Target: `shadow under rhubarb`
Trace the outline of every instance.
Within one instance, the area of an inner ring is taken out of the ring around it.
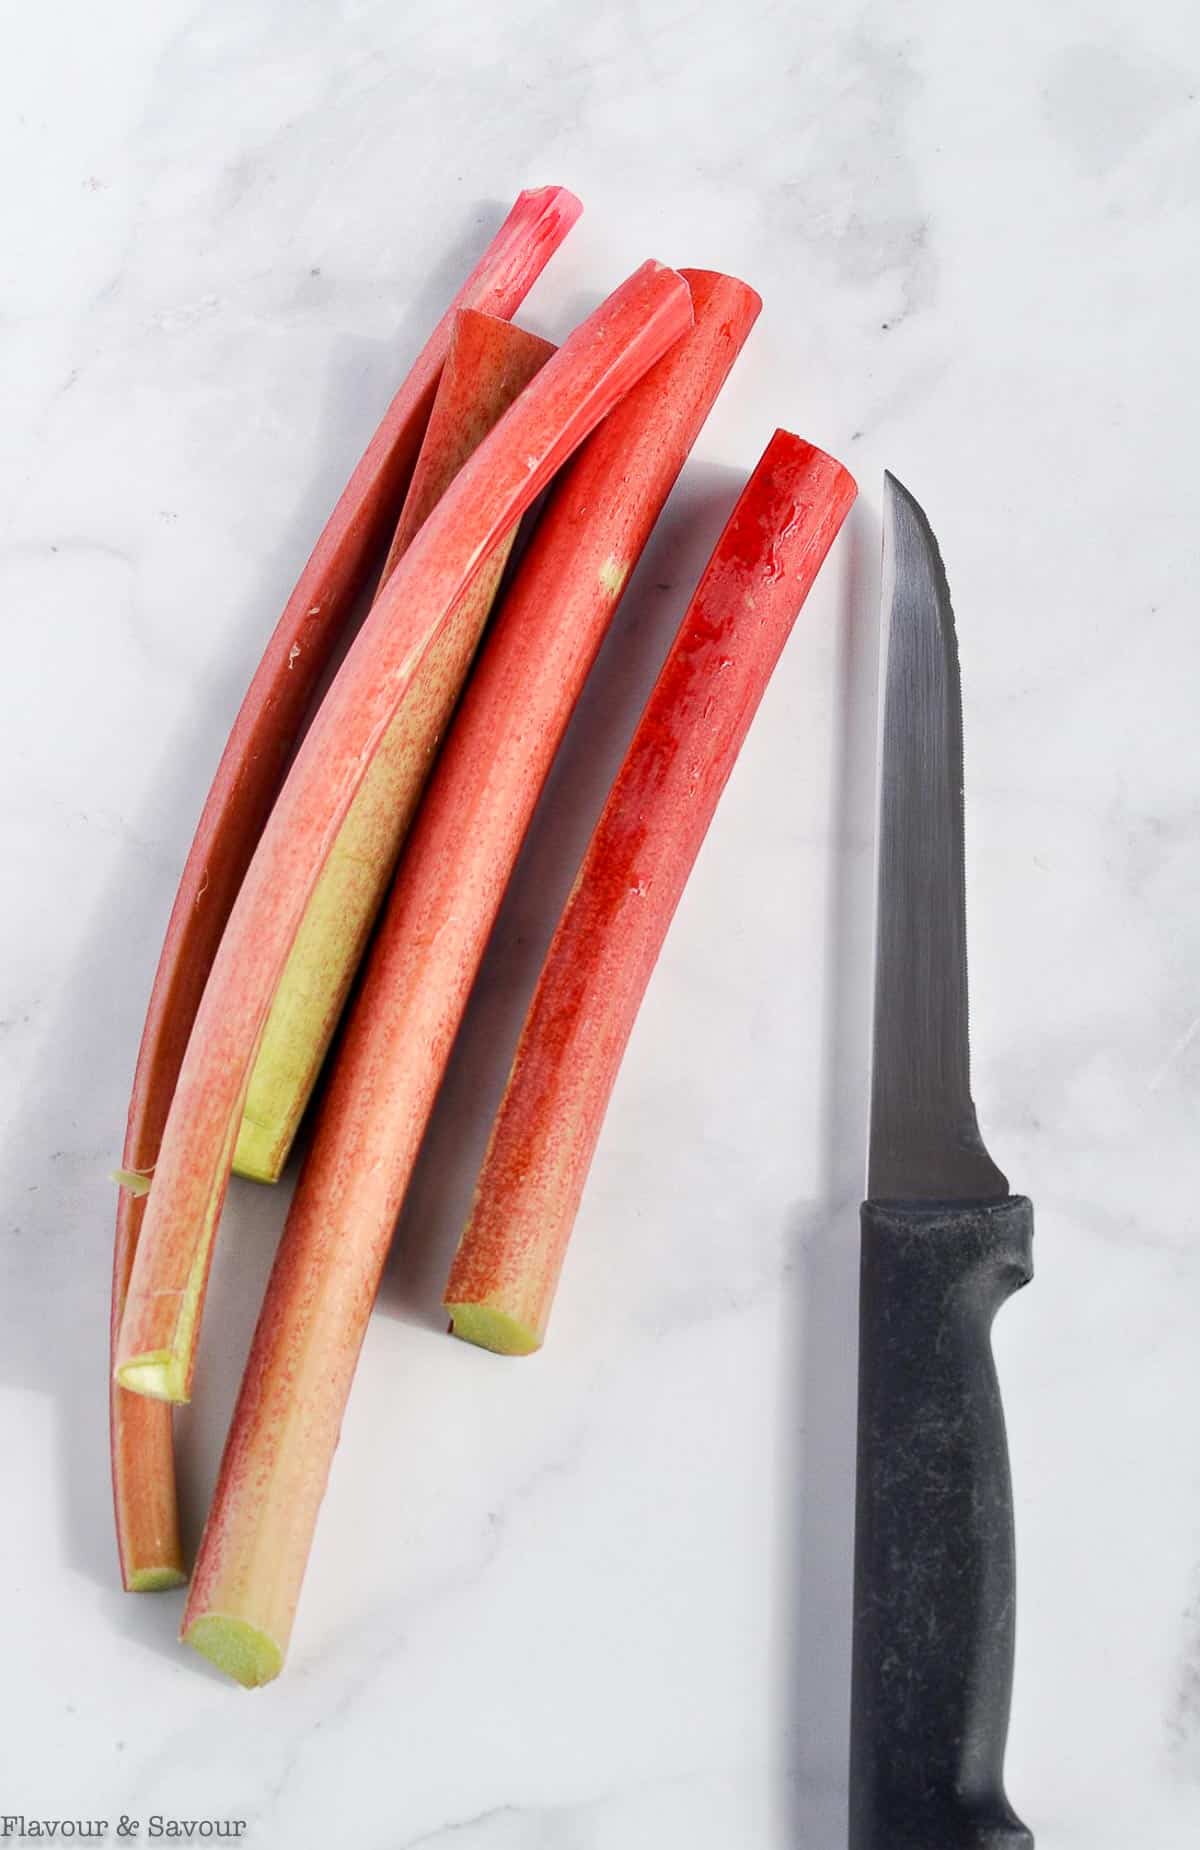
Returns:
[[[470,998],[405,1200],[377,1304],[382,1314],[442,1332],[448,1325],[441,1298],[453,1255],[467,1218],[486,1143],[542,962],[604,800],[697,581],[745,480],[743,471],[694,459],[686,465],[623,596],[543,790]]]

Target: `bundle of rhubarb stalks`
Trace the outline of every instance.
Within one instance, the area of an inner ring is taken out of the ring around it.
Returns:
[[[341,1421],[393,1231],[476,971],[553,757],[631,572],[762,305],[752,289],[730,276],[645,263],[555,348],[510,319],[581,211],[567,190],[524,192],[417,357],[336,506],[268,643],[227,743],[185,865],[152,992],[134,1083],[120,1181],[112,1302],[111,1468],[122,1581],[133,1592],[185,1581],[176,1504],[170,1405],[190,1399],[212,1252],[230,1173],[276,1182],[321,1075],[308,1148],[257,1325],[186,1605],[181,1637],[247,1687],[273,1679],[282,1666]],[[792,624],[856,493],[846,469],[806,441],[778,429],[746,483],[694,593],[611,790],[545,960],[443,1298],[454,1335],[505,1355],[539,1348],[601,1122],[638,1006],[723,787]],[[519,522],[548,488],[534,531],[493,610]],[[374,601],[346,649],[353,612],[384,557]]]

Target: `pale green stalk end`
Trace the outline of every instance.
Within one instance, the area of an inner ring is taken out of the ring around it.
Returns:
[[[183,1641],[191,1646],[223,1672],[246,1688],[260,1687],[277,1677],[283,1665],[284,1653],[276,1642],[266,1633],[244,1620],[214,1613],[197,1619],[182,1634]]]
[[[185,1371],[179,1357],[172,1351],[162,1350],[135,1357],[115,1370],[118,1385],[134,1393],[175,1404],[185,1404],[188,1400]]]
[[[452,1321],[452,1332],[456,1337],[499,1354],[512,1355],[527,1355],[535,1352],[541,1347],[542,1335],[500,1309],[484,1303],[448,1303],[444,1305]]]
[[[140,1593],[169,1590],[187,1584],[187,1576],[182,1570],[174,1567],[161,1566],[130,1571],[126,1587],[126,1591]]]

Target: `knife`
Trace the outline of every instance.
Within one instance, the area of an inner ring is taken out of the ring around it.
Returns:
[[[883,610],[886,624],[882,735],[875,999],[867,1198],[861,1209],[860,1339],[850,1777],[850,1850],[1031,1850],[1033,1838],[1009,1806],[1002,1783],[1014,1653],[1014,1529],[1004,1417],[989,1337],[996,1310],[1032,1276],[1032,1207],[1015,1194],[983,1145],[970,1092],[965,917],[961,687],[953,611],[937,542],[916,499],[890,474],[885,477]]]

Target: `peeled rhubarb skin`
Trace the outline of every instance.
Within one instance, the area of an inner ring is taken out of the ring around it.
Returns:
[[[505,317],[517,308],[583,209],[564,187],[524,191],[434,330],[356,467],[286,605],[234,723],[185,863],[153,985],[135,1071],[122,1158],[123,1169],[151,1177],[188,1039],[224,927],[317,687],[401,498],[427,422],[457,309],[472,306]],[[110,1385],[110,1440],[115,1523],[122,1583],[130,1592],[175,1584],[184,1577],[176,1507],[170,1410],[120,1389],[114,1377]],[[113,1366],[146,1199],[122,1187],[118,1200],[111,1299],[110,1338]]]
[[[474,580],[422,662],[356,797],[304,917],[272,1006],[251,1078],[235,1152],[234,1172],[264,1182],[278,1181],[331,1040],[418,801],[479,643],[515,534],[512,529]],[[554,351],[552,344],[502,319],[470,309],[459,312],[432,413],[384,572],[385,580],[465,461]]]
[[[356,638],[295,759],[255,852],[214,961],[168,1114],[130,1282],[114,1370],[122,1386],[167,1400],[188,1399],[215,1229],[226,1187],[248,1083],[267,1013],[306,907],[362,780],[429,645],[489,554],[599,420],[692,324],[691,298],[684,280],[653,261],[644,265],[575,330],[466,464],[393,572]]]
[[[481,1172],[473,1208],[443,1295],[457,1335],[505,1353],[530,1353],[543,1341],[570,1234],[621,1059],[672,917],[763,692],[809,589],[855,497],[855,485],[842,465],[793,434],[777,430],[743,492],[701,579],[614,783],[550,947],[525,1024]]]
[[[696,323],[602,423],[557,483],[467,689],[416,824],[339,1051],[260,1315],[188,1601],[183,1636],[238,1680],[256,1684],[281,1666],[344,1408],[399,1207],[475,972],[553,756],[626,582],[680,469],[760,310],[759,298],[745,284],[710,272],[682,271],[692,293]]]

